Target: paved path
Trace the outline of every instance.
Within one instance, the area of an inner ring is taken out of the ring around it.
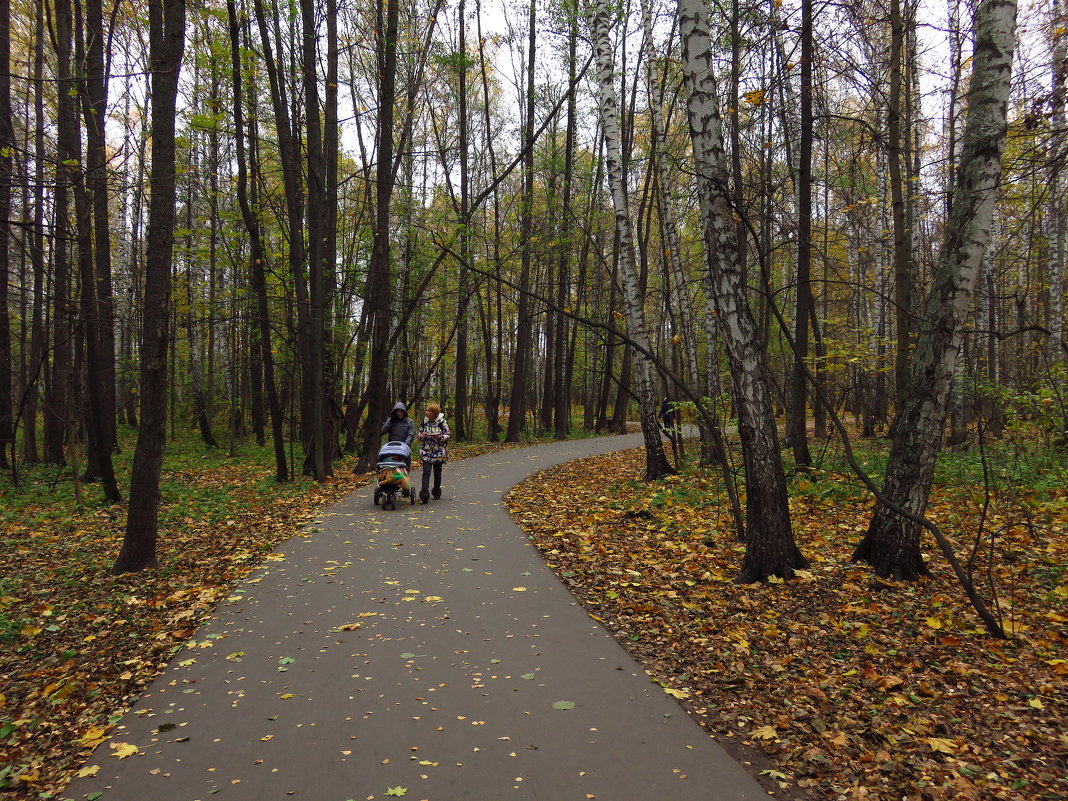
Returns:
[[[74,781],[63,795],[77,800],[101,791],[100,801],[245,801],[294,798],[327,801],[382,799],[401,794],[410,801],[586,801],[737,801],[767,796],[579,606],[512,522],[500,502],[506,490],[536,469],[587,455],[640,445],[633,435],[519,449],[449,464],[443,500],[385,512],[372,505],[370,486],[328,510],[314,530],[285,542],[194,635],[198,646],[181,651],[88,764],[101,766],[97,776]],[[116,742],[136,745],[140,752],[121,760],[113,754]]]

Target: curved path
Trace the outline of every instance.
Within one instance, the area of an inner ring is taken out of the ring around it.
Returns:
[[[576,602],[510,519],[500,500],[509,488],[536,470],[575,458],[641,445],[634,435],[567,442],[503,452],[449,464],[443,500],[385,512],[372,505],[370,486],[325,512],[320,522],[280,546],[195,635],[195,646],[181,651],[87,764],[101,766],[97,776],[75,780],[63,795],[77,800],[99,793],[101,801],[180,801],[288,799],[355,801],[402,796],[413,801],[571,801],[729,801],[767,797],[757,783],[723,752]],[[116,759],[120,743],[138,747],[137,754]]]

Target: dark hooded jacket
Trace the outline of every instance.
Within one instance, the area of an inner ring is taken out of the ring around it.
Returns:
[[[411,446],[414,439],[416,429],[415,425],[408,415],[405,405],[398,401],[394,406],[390,416],[381,427],[381,434],[388,434],[389,441],[399,441]],[[403,413],[399,419],[396,414],[397,410]]]

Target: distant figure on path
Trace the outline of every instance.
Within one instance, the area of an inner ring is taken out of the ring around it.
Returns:
[[[682,441],[677,404],[669,398],[665,398],[661,407],[660,416],[663,431],[670,441],[675,459],[677,464],[681,454]]]

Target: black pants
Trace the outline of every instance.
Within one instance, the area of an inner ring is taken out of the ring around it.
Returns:
[[[434,481],[434,489],[439,491],[441,487],[443,462],[424,462],[422,466],[422,478],[421,482],[422,490],[428,490],[430,485],[431,470],[433,471]]]

